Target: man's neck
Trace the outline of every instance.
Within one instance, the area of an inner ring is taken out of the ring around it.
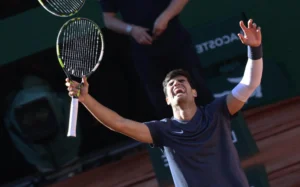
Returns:
[[[197,107],[195,103],[192,104],[183,106],[174,106],[173,109],[173,115],[175,119],[179,120],[188,121],[192,119],[197,111]]]

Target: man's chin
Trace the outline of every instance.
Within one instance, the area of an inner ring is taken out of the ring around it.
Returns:
[[[178,94],[180,95],[176,95],[174,98],[174,99],[176,103],[183,102],[187,99],[186,98],[184,94]]]

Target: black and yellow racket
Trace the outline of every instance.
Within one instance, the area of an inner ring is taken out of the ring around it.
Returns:
[[[57,43],[56,47],[58,60],[60,65],[69,79],[71,81],[76,79],[80,79],[84,76],[88,78],[92,73],[96,71],[102,59],[104,50],[104,44],[102,32],[96,23],[88,19],[84,18],[73,18],[65,23],[61,28],[58,35],[57,39]],[[69,120],[69,123],[67,136],[71,136],[76,137],[77,114],[78,112],[78,97],[72,97]]]
[[[83,6],[86,0],[38,0],[38,1],[42,6],[43,8],[52,14],[56,16],[63,17],[69,17],[75,15]]]

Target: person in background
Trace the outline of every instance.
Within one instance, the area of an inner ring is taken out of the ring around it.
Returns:
[[[105,26],[112,31],[130,36],[131,40],[131,48],[134,65],[153,107],[154,105],[156,117],[159,118],[172,115],[170,108],[165,106],[165,100],[163,92],[161,89],[161,81],[169,71],[180,68],[189,72],[194,80],[195,86],[201,95],[196,101],[199,104],[207,104],[213,100],[213,95],[207,87],[201,73],[200,61],[197,55],[196,50],[189,35],[188,31],[184,28],[179,19],[179,15],[189,0],[129,0],[125,1],[119,0],[100,0],[100,4],[102,9],[104,22]],[[117,16],[120,12],[122,19]]]

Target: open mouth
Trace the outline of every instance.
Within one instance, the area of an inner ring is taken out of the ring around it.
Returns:
[[[175,96],[180,95],[184,93],[185,93],[185,89],[183,88],[174,88],[173,91],[173,95]]]

